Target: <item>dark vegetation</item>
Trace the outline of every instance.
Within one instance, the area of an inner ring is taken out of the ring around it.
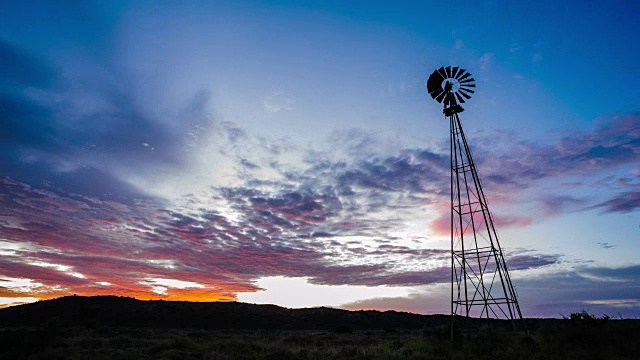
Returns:
[[[255,305],[240,303],[200,303],[157,301],[143,301],[120,297],[79,297],[75,296],[17,306],[0,310],[0,359],[638,359],[640,352],[640,320],[611,319],[607,316],[597,317],[584,311],[571,314],[563,319],[527,319],[527,331],[512,331],[510,322],[472,319],[456,321],[454,343],[450,342],[450,317],[442,315],[418,315],[399,312],[349,311],[326,308],[288,309],[270,305]]]

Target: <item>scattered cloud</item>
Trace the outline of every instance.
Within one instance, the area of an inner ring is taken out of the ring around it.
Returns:
[[[55,183],[30,184],[7,177],[3,179],[0,196],[4,211],[0,223],[0,232],[8,245],[2,259],[3,277],[24,279],[38,285],[28,289],[18,286],[4,286],[1,296],[25,297],[37,294],[44,298],[66,293],[118,293],[149,297],[149,288],[167,299],[179,297],[233,299],[238,293],[257,291],[256,279],[272,276],[306,277],[310,284],[366,286],[415,286],[448,282],[448,251],[425,246],[422,238],[415,234],[398,236],[406,226],[405,217],[421,218],[427,208],[437,212],[430,228],[434,235],[449,233],[448,190],[448,156],[435,149],[407,148],[381,149],[379,136],[356,130],[344,133],[346,141],[334,136],[332,151],[307,151],[298,163],[276,162],[277,157],[307,150],[271,146],[229,122],[217,128],[228,142],[228,146],[220,150],[240,164],[236,185],[210,186],[200,194],[187,194],[173,202],[147,196],[142,191],[124,186],[109,194],[92,195],[69,190]],[[519,195],[517,189],[531,187],[533,181],[632,162],[638,146],[637,114],[612,117],[589,132],[577,133],[561,138],[553,147],[523,143],[501,155],[480,157],[484,163],[479,166],[489,171],[486,186],[499,186],[505,199],[496,202],[497,206]],[[538,196],[543,216],[555,216],[564,212],[588,208],[588,199],[543,192]],[[515,271],[547,267],[560,261],[556,255],[517,254],[509,257],[509,266]],[[635,211],[634,194],[627,191],[612,200],[590,205],[610,211]],[[501,215],[499,210],[493,214],[498,228],[529,226],[533,220],[532,215]],[[241,148],[264,148],[261,157],[252,156]],[[257,173],[268,168],[275,174],[273,179],[265,179]],[[157,279],[173,279],[183,285],[171,287]],[[480,138],[476,153],[487,151]],[[566,166],[577,161],[584,166]],[[236,151],[233,143],[243,143]],[[552,157],[553,162],[538,160]],[[623,187],[633,182],[623,181]]]
[[[617,308],[623,317],[638,313],[640,309],[640,290],[636,285],[640,279],[637,265],[623,268],[583,267],[572,269],[548,271],[540,274],[532,273],[522,277],[511,278],[518,293],[519,303],[525,317],[560,317],[583,309],[596,314],[611,314],[611,308]],[[348,309],[400,310],[419,313],[449,313],[450,288],[448,284],[437,284],[420,288],[407,296],[371,298],[344,304],[340,307]],[[608,286],[602,286],[602,281],[606,281]]]
[[[616,247],[616,246],[611,244],[607,242],[595,242],[595,244],[604,249],[611,249]]]
[[[543,209],[545,216],[554,216],[563,213],[571,211],[581,210],[581,208],[587,201],[586,199],[578,198],[568,195],[558,195],[553,194],[549,195],[543,195],[540,199]]]
[[[495,150],[489,157],[489,144],[480,139],[480,146],[476,147],[475,152],[480,154],[480,169],[489,169],[484,178],[489,180],[488,185],[498,185],[502,188],[509,187],[526,188],[535,181],[563,176],[586,175],[625,164],[632,165],[640,152],[640,113],[625,114],[605,116],[594,121],[592,130],[576,132],[560,138],[554,145],[542,145],[535,143],[519,142],[513,147],[500,151],[500,146],[494,142],[490,148]],[[562,207],[575,206],[585,203],[586,199],[552,195],[541,199],[548,211],[553,212]],[[614,206],[615,201],[600,205],[619,210],[633,207],[633,194],[624,194],[631,197],[631,202],[620,207]],[[622,181],[622,187],[633,181],[630,178]]]
[[[610,199],[595,205],[591,208],[602,208],[604,213],[628,213],[640,209],[640,191],[625,191],[615,195]]]
[[[284,110],[293,110],[294,102],[292,98],[288,95],[282,91],[278,90],[273,92],[269,95],[265,96],[263,100],[263,104],[264,108],[267,112],[274,113]]]
[[[479,60],[480,64],[480,70],[483,72],[487,72],[489,69],[491,65],[493,57],[494,57],[494,53],[484,53],[480,58]]]

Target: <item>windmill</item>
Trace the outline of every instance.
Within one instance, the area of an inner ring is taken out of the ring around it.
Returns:
[[[459,116],[464,110],[460,105],[471,98],[475,88],[475,81],[467,71],[458,67],[447,66],[436,70],[431,74],[427,82],[427,89],[432,98],[444,105],[444,114],[450,124],[451,211],[451,305],[452,323],[455,316],[507,319],[512,321],[515,329],[515,320],[521,320],[522,316],[516,295],[498,239],[493,218],[489,210],[486,198]]]

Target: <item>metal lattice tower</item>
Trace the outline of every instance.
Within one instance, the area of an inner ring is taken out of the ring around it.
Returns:
[[[465,110],[459,105],[470,98],[474,92],[475,84],[471,74],[460,67],[442,67],[431,74],[427,83],[428,91],[433,98],[444,105],[444,113],[450,124],[451,206],[451,300],[451,311],[452,317],[458,316],[515,320],[521,320],[522,316],[516,295],[498,239],[497,234],[477,170],[458,114]]]

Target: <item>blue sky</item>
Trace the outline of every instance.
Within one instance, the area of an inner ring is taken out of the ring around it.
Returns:
[[[557,316],[581,310],[634,317],[640,314],[640,258],[636,253],[640,236],[640,123],[637,62],[639,26],[633,17],[639,6],[633,2],[457,2],[454,9],[444,3],[322,1],[109,2],[71,1],[8,4],[0,15],[0,120],[3,124],[0,173],[0,305],[73,294],[115,294],[147,298],[265,302],[294,307],[327,305],[352,309],[391,309],[425,313],[449,312],[449,219],[448,123],[424,87],[429,73],[443,65],[461,66],[473,74],[478,88],[461,117],[482,178],[524,316]]]

